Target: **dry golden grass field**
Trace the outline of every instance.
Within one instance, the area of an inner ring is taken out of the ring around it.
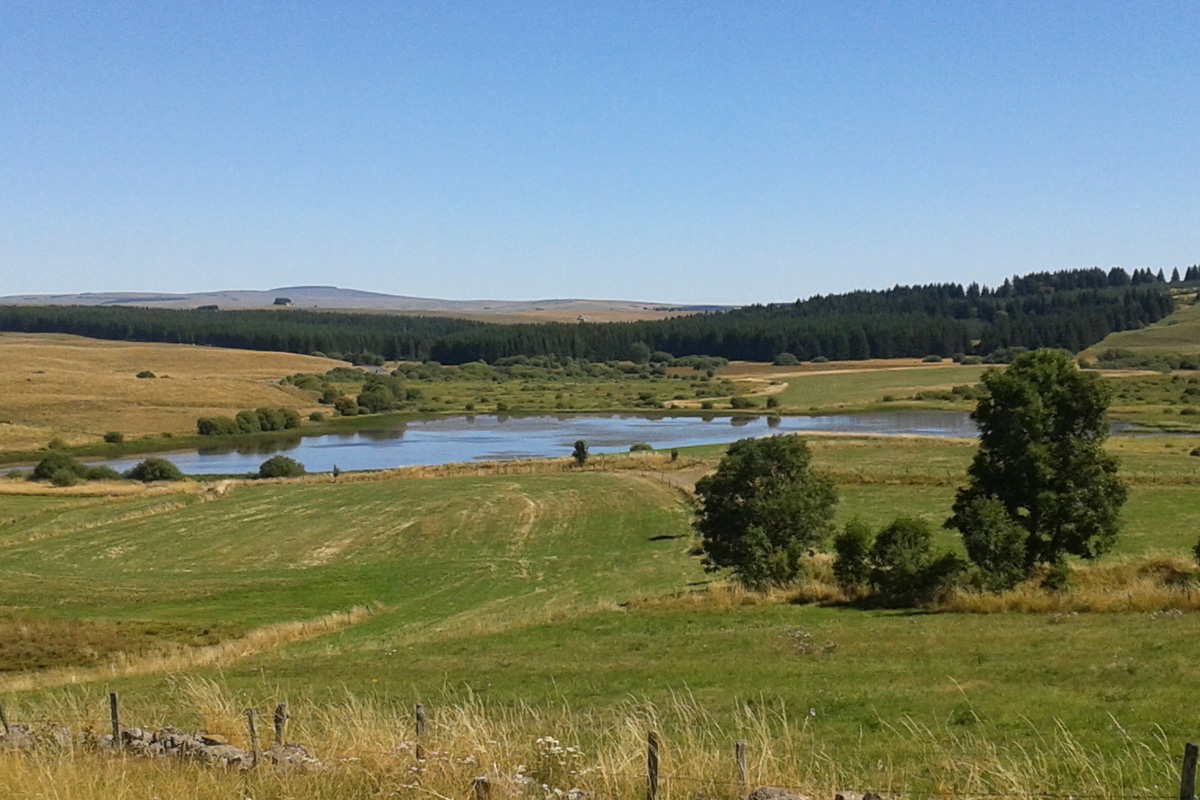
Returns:
[[[245,408],[289,406],[305,412],[316,408],[309,394],[277,383],[281,376],[301,371],[322,373],[343,362],[292,354],[177,345],[103,341],[68,335],[3,333],[0,342],[0,450],[36,449],[57,436],[72,445],[96,442],[108,431],[121,431],[127,438],[169,432],[176,435],[194,433],[196,417],[219,414],[228,415]],[[144,369],[157,375],[154,379],[135,377]]]

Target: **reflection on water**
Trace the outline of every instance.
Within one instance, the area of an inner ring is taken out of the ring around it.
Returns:
[[[728,443],[736,439],[778,433],[794,432],[971,437],[977,433],[967,414],[952,412],[896,412],[841,416],[671,416],[663,414],[587,415],[553,414],[533,416],[477,415],[411,421],[386,428],[285,440],[245,442],[234,447],[214,448],[168,455],[187,474],[233,474],[254,472],[267,455],[283,452],[305,464],[310,471],[330,471],[336,463],[343,470],[377,469],[481,460],[505,460],[568,456],[578,438],[587,441],[593,453],[625,452],[633,443],[646,442],[657,448]],[[125,469],[140,459],[104,462],[118,469]]]

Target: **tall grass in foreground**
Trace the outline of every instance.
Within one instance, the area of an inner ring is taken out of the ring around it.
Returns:
[[[489,706],[472,696],[449,697],[431,706],[423,760],[418,760],[410,711],[371,697],[353,696],[322,706],[295,708],[288,739],[304,743],[323,764],[303,771],[283,771],[267,766],[245,773],[184,763],[61,749],[22,754],[0,752],[0,797],[52,797],[67,800],[124,800],[128,798],[303,798],[468,797],[475,777],[487,777],[494,798],[558,797],[576,788],[599,798],[643,798],[647,731],[662,734],[662,798],[733,798],[740,795],[733,749],[736,738],[748,741],[750,787],[769,784],[793,787],[814,798],[831,797],[835,791],[876,791],[890,797],[1022,797],[1171,798],[1179,785],[1176,747],[1162,733],[1149,741],[1134,741],[1114,725],[1119,741],[1103,752],[1087,750],[1064,728],[1027,732],[1021,745],[992,742],[961,726],[925,727],[906,719],[882,724],[850,752],[825,747],[806,714],[791,714],[780,708],[744,706],[717,718],[689,696],[679,694],[663,705],[632,701],[602,711],[578,712],[565,707]],[[212,681],[186,677],[176,684],[177,702],[191,703],[206,728],[244,745],[243,698],[233,697]],[[12,708],[12,717],[105,730],[104,699],[73,692],[40,701],[43,705]],[[127,723],[151,727],[169,720],[131,719]]]

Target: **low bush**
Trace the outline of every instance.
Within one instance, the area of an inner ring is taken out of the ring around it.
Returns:
[[[793,354],[788,352],[784,352],[777,355],[772,363],[777,366],[794,366],[800,363],[798,358]]]
[[[156,374],[149,370],[144,370],[137,373],[136,377],[140,379],[151,379],[156,378]]]
[[[766,408],[778,408],[780,404],[779,398],[773,395],[767,398],[766,403]]]
[[[259,478],[278,478],[299,477],[307,473],[303,464],[289,457],[281,455],[276,455],[265,461],[260,465],[258,474]]]
[[[843,590],[853,591],[865,585],[870,577],[870,557],[874,535],[866,524],[856,519],[851,521],[834,538],[833,545],[835,556],[833,571],[836,581]]]
[[[731,398],[730,404],[732,409],[748,409],[756,407],[756,403],[751,398],[742,396],[735,396]]]
[[[144,460],[125,473],[125,477],[147,483],[161,481],[179,481],[185,478],[179,468],[170,461],[162,458],[152,457]]]
[[[922,361],[924,363],[941,363],[943,360],[942,356],[931,354],[923,358]]]
[[[74,472],[67,468],[59,468],[49,475],[49,482],[56,487],[67,487],[76,485],[79,481],[79,476]]]
[[[630,452],[648,452],[653,450],[653,447],[647,443],[643,442],[632,444],[629,449]]]
[[[124,439],[123,433],[116,431],[109,431],[104,434],[103,441],[110,444],[119,444],[123,443]]]
[[[110,467],[103,465],[84,467],[82,477],[86,480],[90,481],[99,480],[118,480],[122,477],[116,470]]]
[[[237,434],[239,431],[237,422],[233,418],[221,416],[215,417],[202,417],[197,420],[197,433],[202,436],[231,435]]]
[[[53,452],[38,463],[34,468],[31,474],[31,480],[50,480],[54,474],[62,470],[70,471],[77,477],[82,477],[85,467],[69,454],[61,452]]]

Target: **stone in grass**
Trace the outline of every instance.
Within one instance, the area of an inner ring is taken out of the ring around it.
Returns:
[[[756,789],[748,795],[748,800],[810,800],[805,796],[787,788],[772,786],[764,786]]]

